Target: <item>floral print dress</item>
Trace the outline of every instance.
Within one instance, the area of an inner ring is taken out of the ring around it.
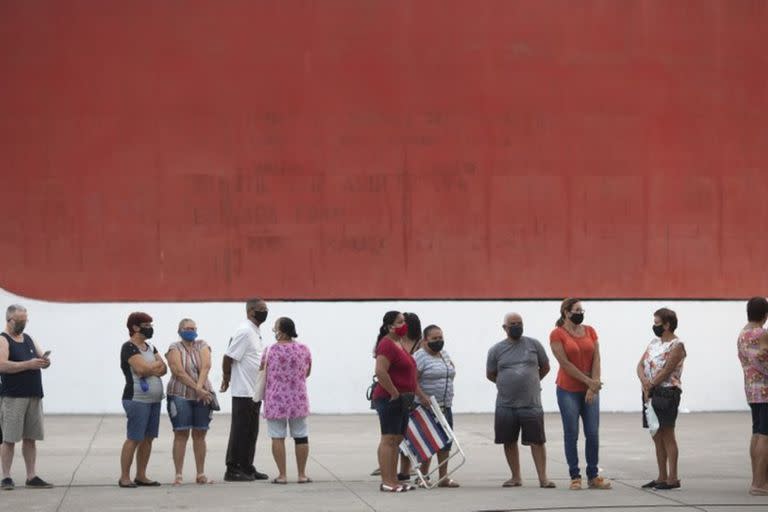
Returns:
[[[648,346],[644,354],[643,359],[644,375],[648,380],[652,380],[666,365],[671,355],[672,350],[678,345],[682,346],[685,355],[685,350],[683,342],[676,338],[668,342],[664,342],[659,338],[654,338]],[[664,382],[660,383],[660,387],[677,387],[682,389],[681,380],[685,356],[684,354],[683,358]]]
[[[759,343],[761,336],[765,333],[765,329],[762,328],[742,329],[737,342],[738,354],[744,373],[744,387],[747,400],[748,403],[764,403],[768,402],[768,352],[760,350]]]
[[[293,341],[286,343],[276,343],[268,348],[266,354],[266,381],[264,401],[264,416],[267,420],[302,418],[309,415],[309,404],[306,383],[307,373],[311,364],[311,354],[309,348],[298,342]]]

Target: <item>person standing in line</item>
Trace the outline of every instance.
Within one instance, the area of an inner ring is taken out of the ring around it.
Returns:
[[[642,488],[653,488],[657,490],[665,490],[679,488],[680,484],[677,471],[678,465],[678,449],[675,433],[675,427],[682,390],[681,378],[686,351],[683,342],[678,339],[675,333],[678,323],[676,312],[663,307],[654,313],[654,323],[652,327],[655,336],[646,349],[637,366],[637,374],[642,384],[643,396],[643,427],[648,428],[645,410],[647,401],[651,399],[651,405],[659,421],[659,429],[653,437],[658,467],[658,476],[653,480],[643,485]]]
[[[612,488],[611,482],[599,475],[598,461],[599,447],[599,392],[602,387],[600,354],[597,333],[591,326],[583,325],[585,311],[579,299],[569,298],[562,302],[556,328],[550,333],[550,344],[552,351],[560,366],[556,381],[557,399],[563,425],[565,454],[569,469],[571,490],[582,490],[582,479],[579,467],[578,453],[579,417],[582,421],[586,440],[587,477],[589,489],[607,490]]]
[[[30,336],[24,332],[28,319],[27,310],[23,306],[16,304],[8,307],[6,313],[6,327],[4,332],[0,333],[0,430],[3,434],[0,450],[0,459],[2,466],[2,478],[0,489],[11,490],[16,487],[11,475],[11,470],[16,443],[22,442],[22,453],[26,467],[26,487],[34,489],[47,489],[53,486],[39,477],[36,472],[37,441],[42,441],[44,437],[42,400],[43,394],[41,370],[50,367],[50,360],[48,356]]]
[[[172,375],[167,387],[167,407],[174,434],[173,449],[173,458],[175,470],[174,485],[181,485],[183,478],[183,470],[186,447],[191,433],[196,469],[196,484],[211,483],[206,476],[204,468],[207,449],[206,436],[213,414],[211,403],[214,397],[208,376],[211,368],[211,348],[205,341],[197,337],[197,327],[193,319],[185,318],[179,322],[178,331],[180,340],[171,344],[166,354],[167,359]]]
[[[127,429],[126,438],[121,451],[121,474],[118,484],[121,488],[153,487],[161,484],[147,477],[146,472],[151,453],[153,440],[159,436],[160,405],[163,397],[163,388],[161,377],[166,374],[167,368],[156,348],[149,344],[154,332],[151,315],[141,312],[135,312],[129,315],[127,322],[130,339],[121,346],[120,365],[125,381],[122,399],[122,403],[127,419]],[[137,469],[135,480],[131,481],[130,471],[135,454]]]
[[[238,482],[268,479],[268,475],[257,471],[254,465],[255,448],[259,430],[259,416],[262,402],[253,402],[254,391],[264,348],[260,327],[269,315],[266,302],[256,297],[246,302],[246,319],[238,327],[231,339],[223,358],[223,378],[220,390],[223,394],[230,388],[232,397],[232,410],[230,434],[226,456],[226,471],[224,477],[225,481]]]
[[[752,413],[752,433],[749,449],[752,473],[752,479],[749,494],[759,496],[768,496],[768,332],[765,328],[765,324],[768,319],[768,300],[763,297],[754,297],[747,302],[747,312],[748,322],[740,332],[737,342],[738,356],[743,369],[745,394]]]
[[[285,440],[290,426],[290,434],[294,441],[299,485],[313,482],[306,474],[306,468],[309,452],[307,417],[309,416],[309,402],[306,381],[310,374],[312,362],[310,350],[307,346],[295,340],[298,336],[294,322],[290,318],[282,317],[276,320],[273,329],[276,343],[267,348],[262,366],[266,373],[266,387],[264,396],[265,414],[268,424],[268,433],[272,440],[272,451],[279,474],[271,483],[278,484],[287,484],[287,478]]]
[[[544,348],[538,340],[523,335],[523,318],[517,313],[510,313],[505,316],[503,328],[507,335],[505,339],[495,344],[488,352],[486,371],[487,379],[496,384],[497,394],[495,413],[495,444],[503,444],[505,456],[511,472],[511,478],[503,483],[503,487],[520,487],[522,482],[518,446],[518,438],[522,432],[522,444],[530,447],[541,488],[555,488],[556,484],[548,478],[546,468],[546,441],[543,410],[541,402],[541,381],[550,371],[549,359]]]
[[[416,363],[419,386],[426,395],[434,396],[449,426],[453,428],[452,404],[454,395],[454,380],[456,373],[455,366],[444,346],[444,338],[442,329],[435,325],[430,325],[423,330],[423,339],[420,349],[415,352],[414,357]],[[448,471],[448,464],[443,464],[450,456],[451,443],[436,454],[439,466],[438,475],[440,482],[437,487],[454,488],[460,487],[459,483],[450,478],[446,478]],[[426,475],[429,471],[431,458],[422,464],[421,472]],[[425,482],[420,482],[420,486],[425,486]]]

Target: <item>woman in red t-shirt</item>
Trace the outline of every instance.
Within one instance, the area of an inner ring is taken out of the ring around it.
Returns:
[[[375,374],[378,382],[372,396],[374,406],[378,413],[381,430],[381,437],[378,449],[378,456],[381,478],[380,490],[387,492],[403,492],[413,488],[408,485],[400,485],[397,476],[398,447],[403,438],[407,427],[410,407],[413,404],[415,393],[428,404],[429,400],[421,391],[417,382],[417,373],[415,361],[403,345],[403,340],[407,333],[408,327],[402,314],[397,311],[389,311],[384,316],[374,351],[376,358]]]
[[[569,298],[562,302],[556,328],[550,333],[550,343],[552,351],[560,366],[556,379],[558,404],[563,425],[565,454],[571,479],[570,489],[577,490],[583,488],[579,466],[577,445],[579,432],[579,416],[582,420],[586,444],[585,454],[587,461],[586,471],[589,489],[611,489],[611,482],[598,475],[599,419],[599,392],[602,386],[600,379],[601,372],[598,339],[596,332],[591,326],[582,325],[584,318],[584,310],[579,299]]]

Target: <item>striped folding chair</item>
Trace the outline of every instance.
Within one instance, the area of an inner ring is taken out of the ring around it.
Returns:
[[[465,463],[466,457],[452,430],[434,397],[430,397],[429,407],[420,405],[411,412],[407,430],[403,440],[400,445],[400,452],[410,459],[412,466],[416,471],[424,487],[431,489],[437,486],[442,480],[446,479]],[[421,473],[421,464],[446,447],[452,442],[451,454],[442,464],[435,465],[426,475]],[[461,459],[442,479],[434,479],[430,478],[438,472],[440,467],[456,457]]]

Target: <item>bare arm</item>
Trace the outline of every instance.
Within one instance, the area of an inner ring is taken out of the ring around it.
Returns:
[[[158,377],[162,377],[167,373],[168,369],[165,363],[159,353],[154,353],[155,360],[153,363],[155,371],[154,371],[153,375]]]
[[[685,350],[682,344],[679,344],[671,349],[669,358],[662,369],[651,379],[650,384],[651,388],[658,385],[666,380],[670,374],[674,371],[685,356]]]
[[[43,357],[43,351],[35,340],[33,340],[33,342],[35,349],[37,357],[41,359],[43,359],[48,363],[45,365],[41,367],[44,369],[49,368],[51,363],[49,358]]]
[[[192,389],[196,389],[197,384],[183,368],[180,351],[176,349],[170,349],[167,354],[168,365],[170,366],[171,373],[175,378],[186,386]]]
[[[392,400],[393,400],[399,397],[399,392],[395,387],[390,377],[388,372],[390,365],[390,361],[383,355],[376,356],[375,374],[379,385],[383,387],[390,395]]]
[[[582,372],[572,363],[568,359],[561,341],[552,341],[551,344],[552,352],[562,369],[570,376],[586,385],[591,389],[599,390],[599,380],[595,380]]]
[[[226,392],[229,386],[230,379],[233,359],[228,356],[224,355],[222,361],[222,383],[220,388],[220,392]]]
[[[0,373],[7,374],[14,374],[29,370],[39,369],[47,367],[50,363],[46,360],[41,358],[36,358],[26,361],[17,362],[13,361],[9,361],[9,347],[8,342],[3,336],[0,340]]]
[[[159,367],[156,360],[150,364],[139,354],[135,354],[129,358],[127,362],[135,373],[141,377],[147,377],[154,376],[157,374]]]
[[[539,375],[541,381],[550,371],[550,366],[547,362],[544,366],[540,366],[539,369]]]
[[[206,347],[199,351],[201,360],[200,363],[199,374],[197,384],[197,389],[204,389],[209,376],[210,371],[212,367],[211,351],[210,347]]]

